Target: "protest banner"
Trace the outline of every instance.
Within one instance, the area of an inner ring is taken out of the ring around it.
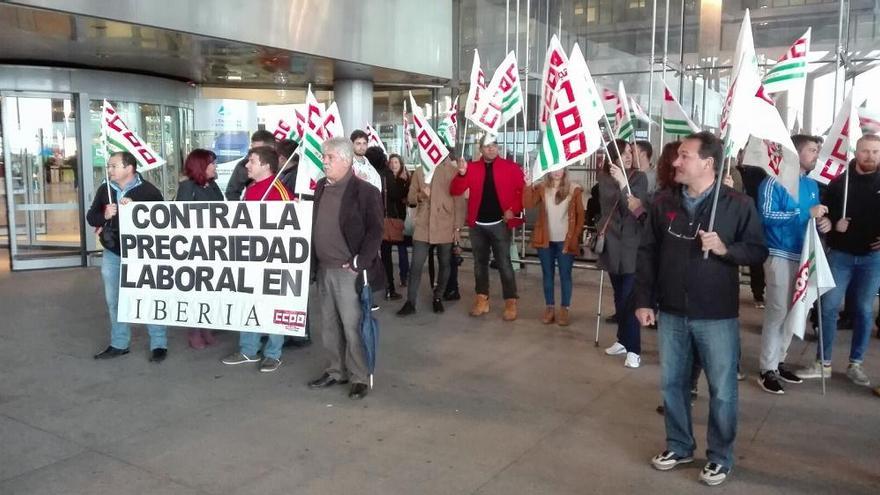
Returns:
[[[119,208],[121,251],[120,285],[117,319],[122,322],[305,336],[305,330],[310,274],[310,246],[313,202],[131,202]]]

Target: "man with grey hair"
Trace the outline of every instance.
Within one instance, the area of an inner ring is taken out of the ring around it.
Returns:
[[[320,317],[319,324],[321,339],[329,357],[329,363],[321,377],[309,382],[309,387],[314,389],[352,382],[348,397],[361,400],[368,392],[368,371],[359,327],[362,314],[359,298],[359,290],[372,290],[364,287],[366,281],[370,287],[385,288],[384,273],[379,254],[383,233],[383,210],[380,192],[368,183],[358,178],[352,171],[354,152],[352,143],[344,138],[333,138],[324,142],[322,148],[325,177],[319,180],[315,191],[312,242],[312,273],[316,274]]]

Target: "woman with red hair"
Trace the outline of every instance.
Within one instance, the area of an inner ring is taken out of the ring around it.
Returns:
[[[216,177],[216,155],[211,151],[203,149],[195,149],[187,156],[184,166],[184,173],[187,178],[179,183],[175,201],[224,201],[224,195],[215,181]],[[190,329],[188,333],[189,345],[195,349],[202,349],[209,345],[213,345],[216,341],[211,331],[207,329]]]

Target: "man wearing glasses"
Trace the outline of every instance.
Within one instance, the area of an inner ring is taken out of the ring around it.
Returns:
[[[710,486],[724,482],[733,465],[733,447],[737,426],[737,366],[740,350],[738,321],[739,293],[738,266],[762,263],[768,255],[760,219],[750,198],[725,185],[720,188],[713,231],[708,231],[717,176],[723,165],[723,143],[711,133],[699,132],[682,140],[674,166],[677,187],[657,193],[649,211],[638,255],[635,294],[636,315],[643,326],[657,322],[667,440],[666,450],[651,460],[655,468],[666,471],[680,464],[692,462],[696,446],[691,423],[691,370],[696,354],[704,368],[710,390],[707,461],[699,479]],[[654,307],[659,307],[659,314],[655,316]]]

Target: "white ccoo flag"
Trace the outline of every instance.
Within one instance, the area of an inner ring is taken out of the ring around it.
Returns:
[[[823,184],[827,184],[847,170],[848,164],[853,155],[857,141],[862,137],[857,108],[861,102],[856,100],[852,90],[851,90],[836,116],[828,135],[821,148],[818,156],[817,165],[808,176]]]
[[[325,139],[323,131],[322,123],[325,122],[323,104],[319,103],[309,89],[306,98],[306,108],[304,109],[303,120],[297,124],[297,128],[301,129],[300,148],[302,154],[298,167],[294,190],[295,195],[313,195],[317,181],[325,176],[323,167],[321,145]]]
[[[484,96],[489,97],[479,99],[475,112],[471,119],[474,124],[490,134],[496,134],[499,128],[523,109],[523,98],[522,89],[519,82],[519,72],[516,55],[512,50],[497,69],[488,85]]]
[[[810,46],[811,28],[808,28],[805,34],[795,42],[789,49],[765,75],[763,81],[767,93],[776,93],[804,87],[807,79],[807,60]]]
[[[464,113],[465,119],[471,120],[476,112],[477,106],[479,102],[484,96],[486,89],[485,75],[480,66],[480,58],[477,50],[475,48],[472,67],[469,83],[470,82]]]
[[[334,100],[323,115],[322,124],[320,128],[323,135],[324,139],[329,139],[337,137],[345,137],[344,130],[338,108],[336,103]]]
[[[366,123],[366,130],[368,145],[368,147],[373,147],[375,146],[381,148],[383,152],[387,154],[386,149],[377,131],[370,123]]]
[[[795,280],[794,290],[789,311],[784,323],[786,332],[790,332],[802,339],[804,338],[805,328],[809,311],[818,297],[836,286],[823,249],[816,227],[816,220],[812,217],[806,227],[806,233],[799,265]]]
[[[105,99],[103,104],[101,124],[102,136],[104,140],[104,148],[108,153],[108,158],[110,153],[127,151],[135,157],[138,163],[137,172],[146,172],[161,166],[167,163],[148,144],[128,127],[110,103]]]
[[[603,100],[603,104],[606,116],[610,125],[615,127],[615,121],[616,117],[615,113],[618,102],[618,95],[614,92],[604,87],[602,91]]]
[[[682,107],[676,99],[664,81],[664,97],[663,118],[662,118],[664,133],[677,136],[686,136],[693,133],[699,132],[700,128],[690,119]]]
[[[623,81],[619,81],[617,97],[617,104],[615,108],[615,136],[619,139],[626,141],[630,141],[634,136],[634,124],[629,106],[629,98],[627,97]]]
[[[539,117],[539,127],[542,132],[550,116],[552,100],[555,92],[558,87],[560,79],[560,72],[567,63],[568,59],[555,33],[551,39],[547,50],[542,79],[542,88]]]
[[[447,147],[454,148],[456,144],[457,134],[457,118],[459,109],[458,104],[458,97],[456,97],[449,109],[445,113],[445,115],[438,125],[437,133],[443,142]]]
[[[419,151],[426,182],[430,184],[435,168],[445,160],[449,152],[441,139],[430,126],[427,120],[422,113],[421,109],[416,103],[410,91],[409,97],[413,111],[413,121],[416,133],[416,141]]]
[[[598,92],[593,84],[585,61],[577,44],[566,66],[560,73],[560,80],[552,104],[550,116],[547,122],[538,156],[532,168],[531,181],[535,182],[549,172],[562,169],[572,163],[586,158],[602,146],[602,137],[597,122],[601,114],[598,101]]]

